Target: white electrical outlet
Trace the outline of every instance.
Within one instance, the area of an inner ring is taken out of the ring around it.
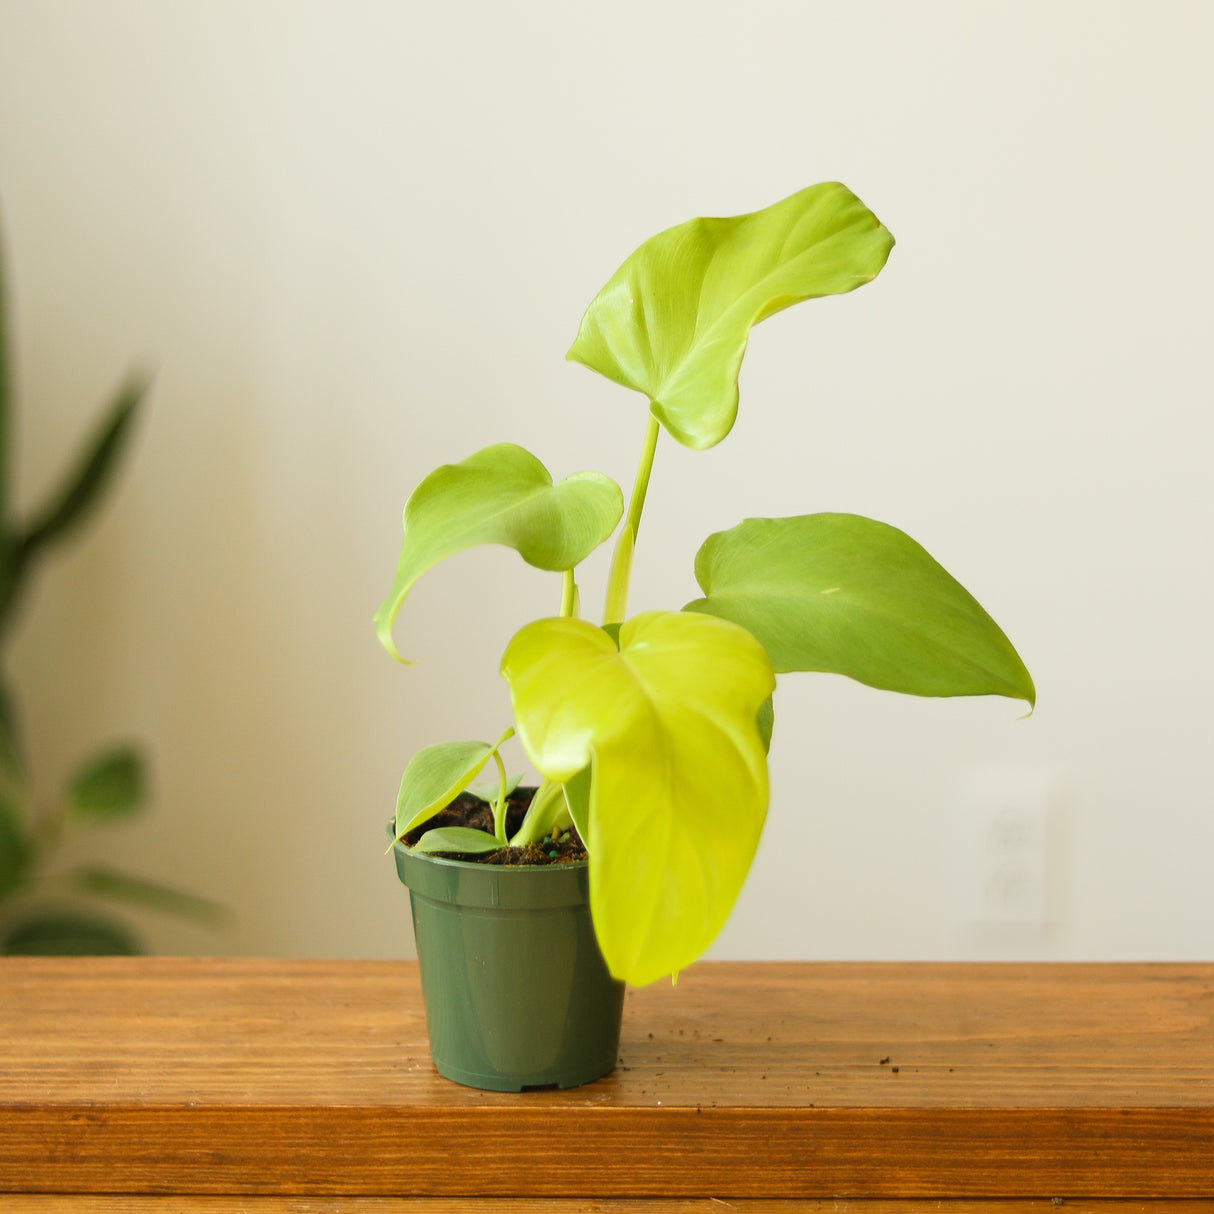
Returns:
[[[958,780],[952,821],[954,920],[964,926],[1005,925],[1043,928],[1048,921],[1050,777],[1046,772],[1022,769],[973,769]]]

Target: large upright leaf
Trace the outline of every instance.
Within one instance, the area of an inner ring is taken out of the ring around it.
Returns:
[[[649,397],[653,414],[681,444],[698,449],[714,446],[733,426],[738,404],[737,376],[752,325],[804,299],[848,292],[872,280],[880,272],[895,241],[859,199],[840,183],[823,183],[803,190],[763,210],[730,218],[698,218],[663,232],[641,245],[624,263],[589,306],[567,357]]]
[[[731,530],[711,535],[697,554],[694,571],[705,596],[685,608],[731,620],[747,629],[764,645],[777,671],[824,671],[846,675],[870,686],[923,696],[1002,695],[1035,703],[1035,689],[1029,673],[1005,634],[974,598],[913,539],[892,526],[854,515],[826,513],[779,519],[748,519]]]
[[[765,816],[769,791],[766,760],[757,722],[760,707],[775,685],[767,654],[747,632],[723,621],[672,612],[650,612],[626,621],[619,630],[619,649],[606,632],[582,620],[550,619],[529,624],[511,640],[501,666],[510,685],[519,735],[532,762],[546,777],[564,784],[592,764],[587,845],[590,856],[590,898],[597,939],[613,975],[639,985],[687,966],[707,948],[725,922],[751,863]]]
[[[456,464],[441,466],[423,480],[408,499],[404,512],[404,538],[393,587],[375,615],[378,636],[387,650],[404,663],[391,638],[391,627],[412,585],[422,573],[447,556],[480,544],[500,544],[515,548],[527,563],[548,571],[572,569],[611,534],[623,512],[623,497],[618,485],[607,476],[593,472],[577,473],[554,485],[544,465],[522,447],[504,442],[487,448]]]

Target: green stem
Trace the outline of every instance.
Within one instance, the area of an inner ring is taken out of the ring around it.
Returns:
[[[495,835],[504,845],[506,840],[505,831],[506,787],[507,779],[504,765],[499,754],[500,747],[515,734],[514,726],[509,726],[494,743],[491,753],[499,770],[499,794],[497,802],[491,806],[494,820]]]
[[[610,571],[604,611],[603,624],[621,623],[625,615],[630,579],[633,552],[645,501],[660,429],[659,421],[651,414],[626,519],[617,541]]]
[[[656,417],[650,415],[644,446],[630,502],[627,521],[632,530],[634,539],[639,530],[639,524],[645,501],[657,443],[660,432],[660,425]]]
[[[576,596],[576,584],[574,578],[574,571],[571,567],[563,572],[562,598],[560,612],[560,617],[569,618],[574,614],[574,607]]]
[[[506,820],[507,775],[505,766],[496,747],[492,753],[499,772],[499,793],[498,798],[493,807],[494,832],[497,839],[504,847],[507,843],[505,824]]]

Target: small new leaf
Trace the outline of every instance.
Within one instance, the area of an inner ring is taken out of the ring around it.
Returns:
[[[425,748],[414,755],[403,773],[396,805],[394,842],[400,840],[408,833],[434,816],[454,800],[482,770],[497,748],[514,731],[508,730],[495,744],[473,741],[442,743]]]
[[[699,218],[667,230],[645,242],[624,263],[591,303],[567,357],[649,397],[652,415],[682,444],[699,450],[721,442],[733,425],[738,405],[738,375],[751,327],[782,309],[806,299],[848,292],[872,280],[882,270],[894,242],[892,236],[854,194],[840,183],[823,183],[803,190],[763,210],[729,218]]]
[[[464,827],[448,827],[434,829],[426,833],[411,850],[428,854],[482,854],[499,850],[502,846],[501,842],[493,835],[483,831]]]
[[[145,794],[145,779],[143,763],[138,753],[132,747],[122,747],[102,754],[78,770],[68,788],[68,807],[76,817],[86,819],[103,819],[127,814],[138,809],[143,802]]]
[[[776,671],[820,671],[842,674],[873,687],[922,696],[1002,695],[1035,703],[1035,687],[1025,666],[1003,631],[972,596],[912,538],[892,526],[850,514],[818,514],[780,519],[748,519],[731,530],[711,535],[697,554],[694,571],[705,596],[684,608],[734,621],[752,633],[765,647]]]
[[[524,449],[505,442],[487,448],[459,463],[441,466],[425,478],[409,498],[404,509],[404,538],[392,589],[374,616],[379,639],[389,653],[406,664],[394,645],[390,629],[417,577],[446,557],[481,544],[501,544],[515,549],[529,565],[554,572],[571,569],[610,536],[623,512],[623,494],[612,479],[596,472],[579,472],[554,485],[543,463]]]

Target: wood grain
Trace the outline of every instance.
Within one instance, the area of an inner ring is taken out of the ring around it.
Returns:
[[[1214,1201],[1071,1201],[1060,1206],[1049,1200],[959,1200],[955,1201],[811,1199],[626,1199],[448,1198],[304,1197],[208,1197],[84,1196],[52,1195],[0,1196],[0,1214],[731,1214],[885,1214],[1145,1214],[1212,1214]]]
[[[669,984],[628,992],[620,1066],[610,1078],[584,1088],[510,1096],[463,1089],[438,1077],[429,1060],[414,964],[178,959],[0,960],[0,1192],[706,1198],[853,1197],[1214,1198],[1214,965],[703,964]],[[576,1143],[578,1167],[561,1162],[562,1143]]]

